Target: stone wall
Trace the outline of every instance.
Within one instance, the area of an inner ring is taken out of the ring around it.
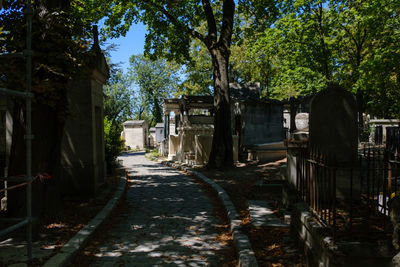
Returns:
[[[97,67],[93,70],[92,75],[86,79],[76,80],[70,82],[67,94],[70,110],[70,115],[66,122],[64,130],[64,134],[62,142],[61,169],[62,192],[69,194],[83,193],[94,194],[103,183],[106,169],[104,150],[104,121],[103,98],[103,87],[108,77],[108,68],[103,57],[100,53]]]
[[[145,131],[142,127],[138,127],[136,128],[125,128],[124,130],[125,142],[125,146],[130,148],[131,149],[144,149],[145,147]]]
[[[283,105],[279,103],[269,103],[257,102],[244,102],[240,104],[242,125],[241,140],[241,145],[246,147],[250,145],[277,142],[282,141],[284,137],[283,120]]]
[[[175,160],[177,152],[179,145],[179,137],[176,135],[170,135],[169,138],[169,144],[168,149],[169,147],[168,156],[170,160]]]
[[[213,135],[196,135],[195,138],[195,148],[196,146],[195,155],[195,164],[198,165],[204,165],[208,163],[209,157],[211,151]],[[233,161],[236,162],[238,161],[238,136],[232,136],[233,142]]]
[[[5,96],[1,96],[0,99],[0,176],[6,175],[7,173],[8,160],[9,158],[11,148],[12,138],[13,120],[10,111],[12,108],[12,103],[9,98]]]

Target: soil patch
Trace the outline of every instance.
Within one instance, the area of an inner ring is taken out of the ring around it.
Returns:
[[[47,260],[53,256],[78,232],[92,219],[96,216],[111,198],[118,186],[120,180],[121,174],[120,170],[114,168],[113,173],[105,177],[105,183],[94,197],[75,196],[71,196],[64,198],[62,211],[57,214],[49,216],[44,216],[39,219],[37,223],[38,227],[34,231],[33,235],[34,239],[34,251],[33,255],[34,259],[30,262],[26,261],[29,266],[42,266]],[[21,254],[26,254],[26,245],[21,246],[20,244],[26,244],[25,230],[21,227],[22,231],[15,231],[5,238],[12,239],[10,246],[15,242],[15,250],[21,250]],[[21,258],[11,258],[1,261],[0,266],[8,266],[8,265],[21,262]],[[39,251],[50,251],[50,253],[35,254],[35,249],[39,249]]]
[[[205,168],[195,169],[203,174],[224,188],[237,210],[242,221],[242,230],[249,238],[256,256],[259,266],[271,266],[276,267],[291,266],[306,266],[302,253],[297,249],[297,245],[291,237],[289,228],[273,227],[255,227],[251,223],[248,200],[267,200],[271,203],[274,203],[274,213],[279,217],[284,217],[280,207],[280,195],[263,189],[262,185],[274,184],[278,184],[282,182],[280,172],[282,165],[286,163],[286,159],[262,164],[254,162],[244,163],[237,164],[234,168],[226,170],[209,170]]]

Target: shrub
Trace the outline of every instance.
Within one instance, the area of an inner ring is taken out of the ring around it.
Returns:
[[[120,134],[122,130],[120,126],[116,125],[113,124],[111,120],[109,120],[106,115],[104,119],[104,131],[105,153],[105,158],[108,170],[111,170],[112,167],[116,165],[116,160],[117,156],[121,153],[124,147],[124,142],[121,138]]]

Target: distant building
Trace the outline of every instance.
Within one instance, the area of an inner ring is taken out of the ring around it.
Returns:
[[[157,144],[163,141],[165,137],[164,136],[164,123],[157,123],[155,127],[155,140],[156,144]]]
[[[152,127],[148,130],[150,131],[149,138],[149,145],[150,147],[154,147],[156,143],[155,138],[156,140],[156,128],[154,127]]]
[[[125,147],[128,149],[144,149],[148,144],[148,125],[146,121],[144,120],[131,120],[123,123],[123,130],[122,137],[125,141]]]

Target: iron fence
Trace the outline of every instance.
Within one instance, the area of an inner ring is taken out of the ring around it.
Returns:
[[[376,145],[380,145],[383,144],[383,129],[382,125],[378,125],[375,127],[374,134],[374,142]]]
[[[334,157],[326,153],[322,153],[318,148],[312,148],[304,147],[299,150],[296,167],[297,167],[296,184],[298,196],[309,205],[310,209],[316,218],[327,227],[331,229],[334,237],[337,230],[352,229],[354,221],[370,224],[372,216],[379,219],[385,227],[389,210],[387,203],[395,194],[400,196],[400,162],[398,157],[399,131],[387,140],[395,140],[388,143],[386,147],[382,146],[372,146],[366,145],[360,149],[358,159],[347,165],[339,164]]]
[[[322,153],[317,149],[311,149],[307,147],[304,147],[299,149],[299,155],[297,161],[297,182],[296,180],[297,191],[300,197],[310,206],[311,210],[318,218],[324,224],[334,229],[336,217],[336,192],[335,188],[336,182],[336,169],[333,158]]]

